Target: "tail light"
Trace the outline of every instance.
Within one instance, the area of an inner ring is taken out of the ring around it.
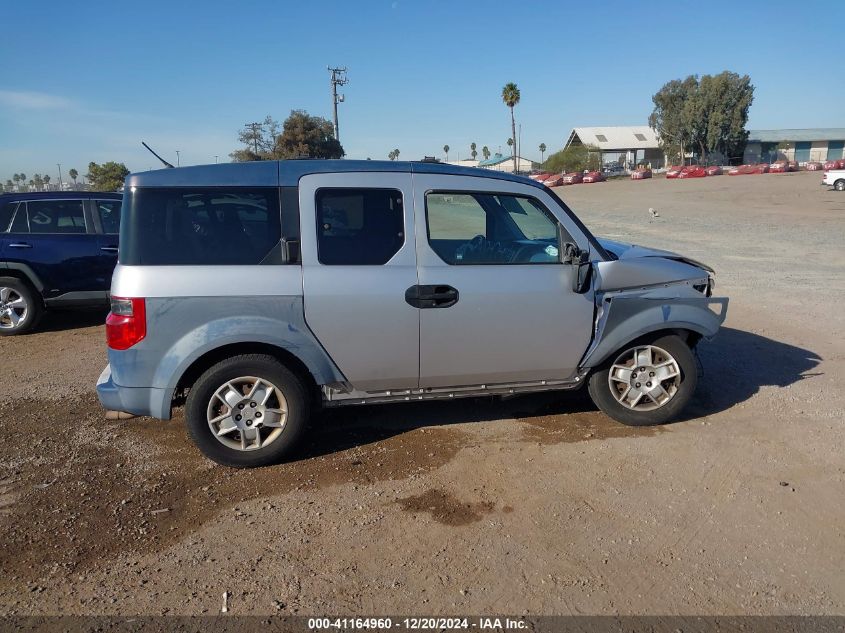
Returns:
[[[111,309],[106,320],[106,335],[108,347],[117,350],[126,350],[144,339],[146,332],[145,300],[141,298],[131,298],[111,297]]]

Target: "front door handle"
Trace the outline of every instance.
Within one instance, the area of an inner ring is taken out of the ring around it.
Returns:
[[[18,242],[14,243],[11,243],[7,245],[11,248],[32,248],[32,245],[28,243]]]
[[[459,293],[457,289],[447,285],[415,285],[407,289],[405,295],[405,299],[408,304],[419,309],[436,308],[447,308],[457,304],[459,297]]]

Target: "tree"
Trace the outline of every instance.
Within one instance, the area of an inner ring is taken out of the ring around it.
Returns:
[[[502,93],[502,99],[505,104],[510,110],[512,126],[512,136],[509,145],[513,145],[513,170],[516,174],[516,147],[512,140],[516,138],[516,130],[514,114],[514,107],[519,103],[521,95],[519,90],[516,84],[511,82],[506,84],[503,88]]]
[[[446,160],[448,163],[448,153],[450,149],[449,145],[447,144],[445,145],[444,145],[443,149],[446,156]]]
[[[303,158],[336,159],[343,157],[345,153],[340,143],[334,136],[333,123],[321,117],[312,116],[303,110],[292,110],[290,116],[284,121],[282,133],[277,139],[272,157],[278,159]]]
[[[391,150],[388,154],[388,158],[392,161],[396,159],[397,157],[395,151]]]
[[[43,176],[43,183],[48,189],[51,181],[51,177],[48,173]]]
[[[74,183],[74,187],[76,186],[77,182],[78,172],[75,168],[71,168],[68,173]]]
[[[682,163],[689,151],[696,151],[702,162],[706,162],[708,154],[720,153],[727,157],[737,156],[743,152],[747,137],[746,125],[754,89],[749,77],[726,71],[718,75],[690,76],[683,80],[673,80],[665,84],[653,97],[654,109],[649,118],[649,125],[657,131],[663,149],[667,156],[678,156]]]
[[[482,155],[484,158],[484,160],[488,160],[492,154],[487,146],[483,146],[482,149]]]
[[[470,146],[471,150],[471,156],[473,160],[476,160],[476,158],[478,154],[477,150],[477,146],[475,142],[472,142]]]
[[[577,172],[588,170],[592,171],[601,169],[601,153],[599,148],[591,145],[571,144],[565,149],[554,153],[549,156],[542,165],[543,169],[553,173]]]
[[[41,175],[36,173],[33,177],[32,183],[35,187],[37,191],[43,191],[44,181]]]
[[[322,117],[311,116],[305,110],[292,110],[289,117],[285,120],[280,130],[278,123],[268,115],[262,123],[248,124],[239,134],[239,140],[247,147],[231,152],[230,157],[237,162],[260,160],[271,160],[297,158],[341,158],[345,153],[341,145],[334,137],[333,124]]]
[[[398,149],[394,149],[393,151],[396,159],[398,159],[400,154],[400,150],[397,148]]]
[[[543,156],[547,149],[545,143],[541,143],[539,146],[539,150],[541,154],[541,163],[545,161],[544,160]]]
[[[7,191],[11,191],[13,188],[14,184],[12,179],[7,179],[5,185],[5,187]]]
[[[130,172],[123,163],[119,163],[112,161],[100,165],[92,161],[88,166],[88,171],[86,177],[94,190],[99,191],[116,191],[123,185],[126,177]]]

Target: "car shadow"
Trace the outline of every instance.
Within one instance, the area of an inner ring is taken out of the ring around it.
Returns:
[[[813,351],[745,331],[731,328],[721,328],[716,337],[710,341],[703,341],[696,347],[701,364],[697,393],[684,412],[683,420],[716,414],[748,400],[763,387],[787,387],[806,378],[824,374],[814,370],[823,359]]]
[[[324,410],[312,426],[299,459],[307,459],[381,441],[400,434],[425,427],[443,427],[466,423],[567,415],[597,411],[585,389],[574,391],[548,392],[524,395],[505,399],[490,397],[443,401],[352,406]],[[765,386],[785,387],[818,373],[812,373],[822,359],[815,352],[749,332],[723,327],[713,341],[702,341],[697,348],[702,367],[697,392],[677,423],[720,413],[749,399]],[[569,422],[563,416],[559,424],[565,425]]]
[[[46,332],[57,332],[74,329],[104,325],[109,308],[94,308],[92,309],[51,309],[45,314],[33,333]]]

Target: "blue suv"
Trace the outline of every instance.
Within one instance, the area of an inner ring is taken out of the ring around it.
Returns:
[[[115,193],[81,192],[55,192],[47,193],[0,194],[0,336],[22,334],[33,330],[46,309],[64,307],[88,307],[107,306],[112,273],[117,261],[118,243],[122,195]]]

